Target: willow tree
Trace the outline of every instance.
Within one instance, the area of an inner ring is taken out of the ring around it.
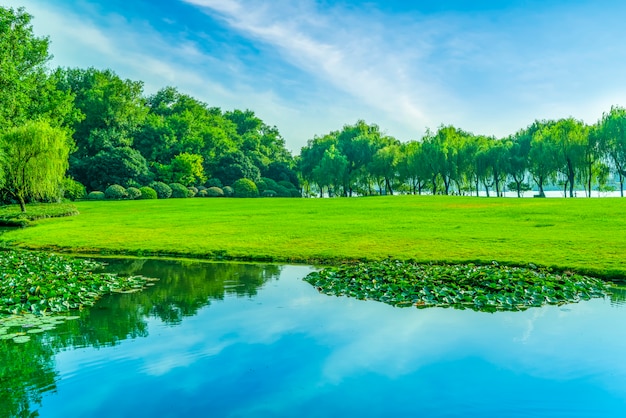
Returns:
[[[2,185],[0,189],[9,197],[16,200],[20,205],[22,212],[26,212],[25,203],[30,200],[45,200],[60,197],[60,186],[68,167],[68,156],[70,149],[70,141],[68,133],[64,129],[52,127],[46,121],[29,121],[22,125],[8,130],[0,136],[0,161],[2,172]]]

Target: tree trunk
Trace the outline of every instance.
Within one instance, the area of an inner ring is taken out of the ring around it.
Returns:
[[[19,203],[22,214],[26,212],[25,202],[22,196],[18,196]]]

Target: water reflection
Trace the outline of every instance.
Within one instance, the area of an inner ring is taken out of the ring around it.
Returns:
[[[124,259],[119,260],[104,260],[109,264],[107,271],[130,275],[142,275],[159,279],[156,285],[138,293],[115,295],[103,298],[94,308],[82,311],[79,320],[69,321],[44,334],[32,335],[30,341],[24,344],[16,344],[11,341],[0,341],[0,417],[24,417],[37,416],[36,410],[41,401],[41,392],[55,390],[58,374],[55,370],[55,355],[64,350],[85,347],[99,348],[116,345],[123,340],[149,336],[148,320],[155,317],[170,325],[180,324],[184,317],[194,316],[200,308],[210,305],[211,301],[224,299],[225,295],[244,297],[254,296],[262,285],[280,274],[281,266],[275,265],[210,263],[183,260]]]
[[[307,267],[144,260],[110,261],[113,271],[161,278],[157,285],[143,292],[105,297],[95,308],[81,312],[81,318],[21,345],[0,341],[0,416],[89,417],[188,416],[380,416],[405,414],[413,416],[620,416],[626,407],[626,365],[620,360],[626,350],[626,333],[617,325],[626,319],[625,292],[618,290],[610,302],[601,300],[515,312],[486,313],[451,309],[400,309],[376,302],[325,296],[301,280],[311,269]]]

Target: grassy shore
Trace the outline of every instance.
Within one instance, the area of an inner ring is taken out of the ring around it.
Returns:
[[[77,202],[79,216],[38,220],[33,227],[6,231],[0,238],[4,244],[33,249],[52,249],[83,253],[117,253],[141,255],[171,255],[209,258],[314,263],[393,258],[426,262],[497,262],[518,265],[533,264],[610,277],[626,277],[626,215],[626,199],[508,199],[429,196],[391,196],[387,197],[343,199],[182,199],[131,201]]]

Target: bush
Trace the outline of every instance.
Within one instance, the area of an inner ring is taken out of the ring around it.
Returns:
[[[258,184],[257,185],[259,188],[259,192],[261,192],[265,190],[272,190],[276,191],[278,188],[278,183],[272,179],[266,177],[262,177],[261,180],[264,184],[264,188],[262,188],[262,186]]]
[[[86,189],[84,185],[77,181],[69,177],[64,179],[62,184],[63,192],[63,197],[73,201],[78,199],[82,199],[86,197]]]
[[[193,197],[197,195],[199,191],[199,189],[193,186],[189,186],[188,189],[190,193],[189,197]]]
[[[129,199],[134,200],[140,198],[142,195],[141,190],[135,187],[130,187],[126,189],[126,193],[127,193]]]
[[[207,189],[203,189],[199,191],[197,196],[200,197],[206,197],[208,196]]]
[[[100,191],[92,191],[87,195],[87,199],[90,200],[104,200],[105,198],[105,193]]]
[[[141,193],[141,195],[140,199],[157,199],[158,197],[157,193],[153,188],[149,187],[145,186],[147,187],[142,187],[139,189]]]
[[[210,178],[205,184],[206,188],[215,187],[223,188],[223,183],[217,178]]]
[[[141,190],[135,187],[128,187],[130,188],[126,189],[126,194],[130,200],[132,200],[139,199],[141,196]]]
[[[198,192],[203,191],[201,190],[205,190],[208,188],[204,186],[198,186],[197,188]],[[219,187],[221,187],[220,185]]]
[[[243,178],[238,180],[233,184],[234,196],[243,198],[258,197],[259,195],[258,189],[255,183],[249,179]]]
[[[268,189],[268,190],[263,191],[262,194],[263,197],[275,197],[277,195],[275,191],[271,190]]]
[[[115,185],[111,185],[104,191],[106,199],[117,200],[126,198],[128,195],[125,188],[120,185],[114,184]]]
[[[234,194],[234,190],[233,188],[229,186],[225,186],[223,189],[224,195],[226,197],[232,197]]]
[[[171,188],[171,197],[174,198],[185,198],[190,197],[190,191],[183,185],[179,183],[172,183],[168,186]]]
[[[158,200],[159,199],[165,199],[171,197],[172,193],[172,189],[166,184],[162,182],[153,182],[148,186],[151,188],[156,192]]]
[[[224,192],[221,188],[217,187],[211,187],[206,190],[206,196],[209,197],[224,197],[225,193]]]

